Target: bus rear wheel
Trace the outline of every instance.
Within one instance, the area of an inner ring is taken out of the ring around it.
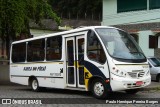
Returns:
[[[108,95],[108,93],[106,89],[104,81],[100,79],[97,79],[93,81],[92,84],[91,90],[93,95],[94,95],[95,98],[102,99],[106,98]]]
[[[31,86],[32,90],[38,92],[40,89],[39,85],[38,80],[34,78],[31,82]]]

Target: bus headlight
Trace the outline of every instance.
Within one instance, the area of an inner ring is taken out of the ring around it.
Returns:
[[[119,76],[124,77],[126,76],[125,72],[123,71],[122,70],[119,74]]]
[[[125,77],[126,75],[125,71],[120,71],[122,70],[116,69],[114,66],[113,70],[113,74],[114,74],[121,77]]]

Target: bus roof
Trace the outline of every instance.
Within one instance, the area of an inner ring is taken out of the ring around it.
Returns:
[[[52,36],[64,35],[67,34],[74,33],[87,30],[98,28],[111,28],[118,29],[118,28],[107,26],[90,26],[86,27],[79,27],[71,30],[65,31],[54,33],[49,34],[41,36],[30,38],[17,41],[12,42],[12,44],[21,43],[21,42],[25,42],[33,40],[40,39]]]

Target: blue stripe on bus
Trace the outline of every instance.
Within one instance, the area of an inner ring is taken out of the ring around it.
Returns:
[[[106,78],[106,77],[98,67],[91,63],[87,61],[84,61],[84,65],[89,71],[93,76],[97,76],[101,77],[104,81],[108,79],[110,80],[110,78]],[[110,82],[106,83],[105,81],[106,85],[106,86],[108,90],[108,91],[112,91],[110,84]],[[106,70],[106,72],[107,72],[107,71]]]

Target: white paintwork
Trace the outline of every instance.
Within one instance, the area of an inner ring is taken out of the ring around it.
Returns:
[[[10,67],[10,73],[11,77],[10,78],[11,82],[13,82],[21,84],[28,85],[28,79],[29,79],[28,77],[32,76],[38,76],[37,78],[39,82],[39,86],[49,87],[53,87],[58,86],[57,88],[64,88],[64,81],[60,81],[62,80],[58,78],[51,78],[53,77],[59,77],[64,78],[66,77],[62,74],[64,73],[60,73],[60,69],[63,68],[63,64],[60,63],[62,62],[52,62],[48,63],[35,63],[27,64],[29,63],[19,64],[11,64]],[[45,67],[45,71],[41,70],[41,67]],[[25,67],[30,67],[31,71],[29,70],[24,70],[28,68]],[[14,76],[15,74],[17,77],[18,78],[14,77]],[[33,70],[33,68],[36,68],[36,70]],[[19,76],[24,76],[24,77],[18,77]],[[52,80],[55,79],[54,81]],[[27,76],[26,78],[25,76]],[[49,76],[50,78],[48,78]],[[13,74],[13,77],[12,76]],[[62,85],[59,85],[60,84]]]
[[[130,63],[117,61],[112,58],[108,53],[100,37],[98,36],[97,36],[99,40],[101,43],[106,55],[107,59],[107,61],[103,64],[93,61],[88,59],[87,54],[87,40],[87,35],[86,35],[88,30],[92,30],[95,31],[95,28],[110,28],[117,29],[117,28],[102,26],[95,26],[93,27],[89,27],[81,28],[63,32],[37,37],[23,40],[14,42],[12,43],[14,44],[22,42],[26,42],[37,39],[50,37],[53,36],[62,35],[63,41],[62,46],[62,57],[61,62],[45,62],[47,61],[39,62],[27,63],[27,62],[16,64],[12,63],[11,59],[10,62],[10,76],[11,82],[20,83],[18,84],[28,85],[28,80],[30,76],[36,76],[40,87],[44,87],[65,88],[69,88],[66,86],[70,86],[75,87],[75,83],[74,85],[67,84],[67,80],[66,59],[66,45],[64,42],[71,39],[74,40],[73,37],[78,36],[82,36],[85,38],[84,53],[84,60],[89,62],[99,68],[106,78],[110,78],[109,80],[112,90],[112,91],[116,91],[130,89],[139,88],[144,87],[150,84],[151,80],[151,79],[150,75],[146,75],[149,70],[149,66],[148,68],[147,62],[141,63]],[[122,77],[114,74],[114,72],[113,67],[124,73],[141,70],[141,71],[145,72],[144,76],[141,78],[132,78],[129,76]],[[138,81],[141,81],[146,83],[142,85],[138,87],[131,86],[133,87],[128,87],[125,85],[130,84],[134,84]],[[63,68],[63,73],[59,73],[61,68]],[[12,46],[11,48],[11,56],[12,54]],[[25,76],[23,77],[17,77],[19,76]],[[132,65],[135,64],[137,65]],[[30,68],[25,68],[28,67]]]
[[[111,72],[112,76],[111,74],[112,81],[111,82],[112,90],[116,91],[121,90],[128,89],[133,88],[131,89],[137,88],[136,85],[132,85],[135,84],[136,84],[137,81],[141,81],[146,84],[144,84],[141,86],[139,87],[144,87],[150,84],[151,82],[151,78],[150,73],[148,76],[147,73],[149,70],[149,66],[146,64],[148,64],[147,62],[143,63],[128,63],[120,62],[115,60],[111,60],[115,63],[111,63],[110,66],[111,68],[115,67],[115,70],[111,69],[110,68]],[[144,76],[142,77],[137,78],[133,78],[127,73],[130,72],[135,72],[135,70],[138,74],[141,70],[141,72],[145,72]],[[119,72],[123,72],[126,76],[120,77],[115,75],[114,72],[116,72],[116,70],[119,70]],[[127,83],[128,84],[132,84],[131,87],[128,87]]]
[[[160,36],[158,36],[158,48],[160,48]]]
[[[157,75],[160,74],[160,66],[156,67],[158,66],[154,66],[150,60],[148,60],[150,65],[150,69],[151,77],[152,80],[156,80],[157,79]],[[152,58],[151,56],[150,58]],[[154,56],[153,58],[155,58]]]

